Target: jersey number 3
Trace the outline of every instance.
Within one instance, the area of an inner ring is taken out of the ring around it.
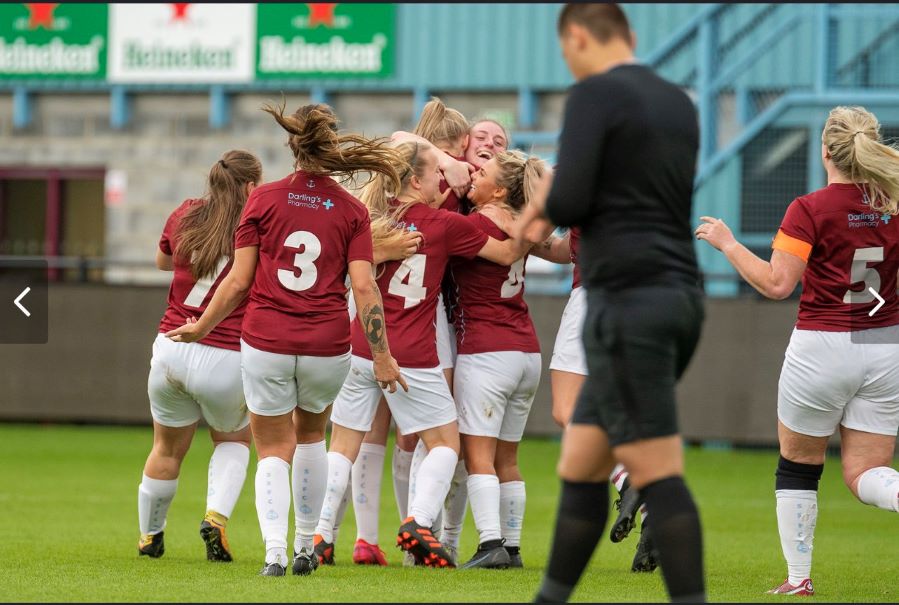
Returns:
[[[321,242],[313,233],[306,231],[295,231],[286,238],[284,245],[289,248],[304,250],[294,255],[294,267],[300,271],[298,276],[294,269],[278,269],[277,274],[280,283],[286,288],[293,291],[303,291],[309,289],[315,284],[318,275],[314,261],[318,259],[321,253]]]
[[[851,266],[850,285],[862,282],[864,283],[864,289],[858,292],[848,288],[842,301],[846,304],[866,304],[875,300],[874,295],[870,292],[869,287],[879,293],[881,285],[881,278],[876,268],[867,266],[873,262],[882,262],[884,258],[884,247],[859,248],[855,252]]]

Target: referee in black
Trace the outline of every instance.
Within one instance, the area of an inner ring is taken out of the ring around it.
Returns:
[[[536,602],[567,602],[603,533],[609,513],[609,475],[616,461],[623,463],[645,501],[668,593],[673,602],[705,602],[701,528],[696,505],[683,479],[683,447],[677,424],[675,386],[696,348],[703,319],[703,293],[692,240],[691,205],[699,138],[697,113],[688,95],[633,58],[635,39],[623,11],[615,4],[566,4],[557,22],[562,54],[577,83],[569,90],[554,179],[541,182],[543,192],[518,223],[518,234],[545,230],[544,217],[555,225],[582,228],[582,241],[579,261],[589,303],[583,334],[589,374],[564,435],[558,469],[563,484],[549,561]]]

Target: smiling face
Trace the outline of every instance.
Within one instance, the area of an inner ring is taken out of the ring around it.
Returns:
[[[495,122],[485,120],[474,124],[471,129],[469,143],[465,151],[465,159],[475,167],[480,168],[498,153],[507,149],[508,141],[503,128]]]
[[[497,185],[496,179],[499,168],[496,160],[491,158],[482,165],[476,172],[472,174],[472,182],[467,197],[476,208],[495,200],[500,200],[504,198],[505,190]]]

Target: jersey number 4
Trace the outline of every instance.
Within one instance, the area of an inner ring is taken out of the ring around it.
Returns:
[[[303,250],[294,255],[294,269],[278,269],[277,274],[280,283],[286,288],[293,291],[303,291],[313,287],[318,277],[317,269],[314,263],[319,257],[321,253],[321,242],[313,233],[306,231],[295,231],[286,238],[284,246],[290,248]],[[295,269],[300,270],[297,276]]]
[[[426,262],[426,254],[414,254],[402,262],[395,272],[389,283],[388,293],[404,299],[404,309],[408,309],[419,304],[427,295],[427,289],[424,285]]]
[[[884,247],[858,248],[855,252],[851,266],[850,285],[863,282],[865,287],[860,291],[847,290],[843,299],[844,304],[866,304],[875,300],[874,295],[870,292],[869,287],[879,293],[881,285],[881,279],[880,275],[875,267],[869,267],[868,264],[874,262],[882,262],[884,258]]]

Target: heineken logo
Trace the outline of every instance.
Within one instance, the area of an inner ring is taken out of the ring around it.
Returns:
[[[290,42],[279,36],[265,36],[260,39],[260,47],[259,70],[265,72],[288,72],[303,73],[329,71],[334,72],[356,72],[379,73],[382,68],[382,54],[387,44],[386,36],[375,34],[370,43],[350,43],[336,36],[323,43],[315,43],[296,35]]]
[[[54,12],[60,3],[27,3],[23,4],[29,13],[27,17],[20,17],[13,23],[13,28],[18,31],[33,31],[41,28],[50,31],[66,30],[70,28],[71,24],[70,19],[63,17],[58,18],[54,17]]]
[[[353,20],[347,15],[335,15],[335,8],[339,5],[336,3],[308,3],[309,15],[297,15],[291,21],[291,25],[298,29],[310,29],[320,27],[324,27],[330,29],[346,29],[352,26]]]
[[[104,46],[104,39],[100,36],[96,36],[87,44],[68,44],[59,38],[52,38],[49,43],[37,44],[27,42],[21,37],[10,43],[0,39],[0,72],[11,74],[93,74],[100,70],[100,53]]]

